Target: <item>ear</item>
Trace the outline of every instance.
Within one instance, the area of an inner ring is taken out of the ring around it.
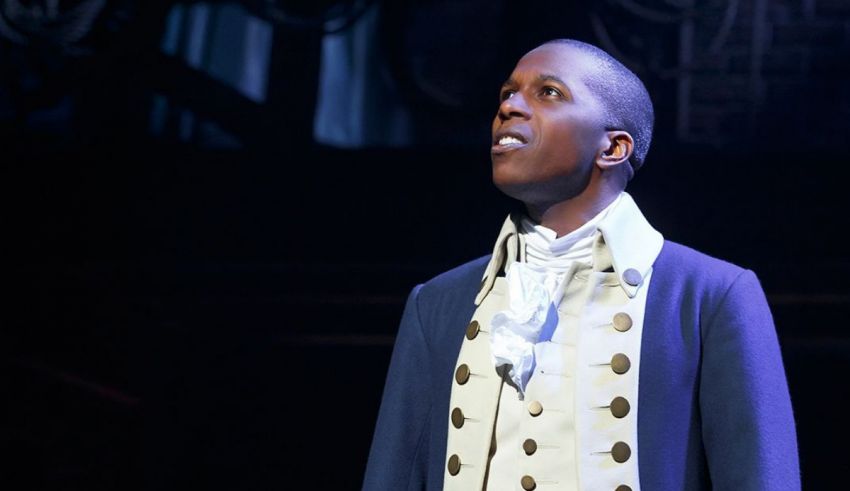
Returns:
[[[628,132],[619,130],[606,131],[606,137],[602,149],[596,160],[596,164],[600,166],[603,170],[612,169],[621,164],[629,165],[628,161],[633,152],[634,146],[634,142],[632,137]]]

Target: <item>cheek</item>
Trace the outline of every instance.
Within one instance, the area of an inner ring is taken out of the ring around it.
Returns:
[[[574,119],[569,119],[558,122],[549,127],[546,136],[548,140],[546,147],[550,150],[545,153],[566,157],[573,161],[590,159],[594,157],[596,152],[595,143],[597,137],[595,128]]]
[[[542,135],[540,152],[549,166],[561,167],[565,164],[574,162],[578,156],[578,152],[577,141],[581,139],[575,135],[570,128],[556,128],[551,128]]]

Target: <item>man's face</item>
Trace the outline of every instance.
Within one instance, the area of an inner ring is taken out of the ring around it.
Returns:
[[[602,117],[603,109],[597,98],[583,82],[584,76],[595,70],[593,57],[567,45],[547,44],[533,50],[522,57],[500,91],[500,105],[492,125],[493,145],[491,149],[494,182],[499,189],[510,196],[532,205],[548,205],[574,197],[588,184],[597,154],[607,147],[607,138]]]

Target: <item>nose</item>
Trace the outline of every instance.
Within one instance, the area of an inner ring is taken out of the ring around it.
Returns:
[[[516,92],[502,101],[499,107],[498,114],[498,118],[503,121],[516,117],[526,119],[530,117],[531,112],[522,95],[521,92]]]

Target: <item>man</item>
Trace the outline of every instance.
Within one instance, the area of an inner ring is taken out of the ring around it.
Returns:
[[[623,191],[647,155],[654,117],[649,96],[637,77],[602,50],[574,40],[556,40],[532,50],[521,59],[501,91],[501,102],[493,124],[493,181],[500,190],[526,204],[527,216],[508,216],[491,256],[470,262],[416,287],[408,299],[393,353],[364,483],[364,490],[697,490],[792,490],[800,487],[794,422],[776,334],[762,289],[753,273],[666,240],[649,225],[630,196]]]

